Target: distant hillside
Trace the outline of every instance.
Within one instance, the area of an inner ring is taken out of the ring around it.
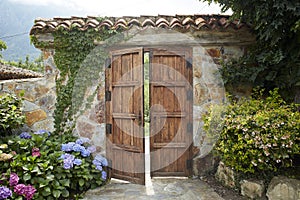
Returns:
[[[34,48],[34,46],[30,44],[29,32],[33,24],[34,20],[39,17],[48,18],[52,18],[56,16],[62,16],[81,15],[73,10],[68,10],[68,8],[61,9],[61,8],[45,6],[33,6],[14,3],[7,0],[0,0],[0,39],[4,41],[7,45],[8,49],[2,52],[4,60],[11,61],[17,61],[21,59],[24,60],[27,54],[29,55],[31,60],[32,60],[40,55],[40,51]]]

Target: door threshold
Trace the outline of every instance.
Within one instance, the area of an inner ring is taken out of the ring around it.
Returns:
[[[190,178],[186,177],[179,177],[169,176],[166,176],[162,177],[153,177],[151,178],[155,180],[156,179],[176,179],[185,180]]]
[[[117,183],[128,184],[131,182],[123,180],[114,178],[111,178],[110,183]]]

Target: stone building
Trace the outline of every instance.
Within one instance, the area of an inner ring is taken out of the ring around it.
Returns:
[[[54,33],[59,29],[68,31],[75,27],[81,31],[106,29],[107,30],[122,30],[120,33],[122,39],[117,38],[115,43],[108,48],[108,55],[117,50],[121,51],[134,48],[142,48],[144,53],[150,53],[151,58],[151,51],[159,49],[167,50],[171,52],[177,49],[189,49],[190,54],[185,54],[186,65],[192,67],[191,85],[189,86],[192,90],[192,115],[191,119],[192,125],[192,139],[194,165],[192,173],[197,175],[212,161],[198,162],[210,152],[213,142],[209,140],[203,130],[203,123],[202,116],[206,111],[209,105],[213,103],[221,103],[226,101],[223,83],[218,71],[222,63],[231,58],[235,58],[239,57],[245,53],[247,46],[255,42],[255,38],[250,32],[251,26],[234,20],[229,20],[229,16],[217,15],[187,15],[165,16],[161,15],[159,16],[121,17],[113,17],[102,19],[95,17],[87,17],[83,18],[79,17],[44,19],[36,19],[32,28],[30,34],[36,38],[36,47],[43,51],[46,70],[46,74],[59,78],[59,72],[56,65],[55,54],[57,50],[54,45],[55,41]],[[86,94],[91,94],[97,89],[97,94],[94,99],[92,106],[77,114],[75,123],[76,133],[83,137],[90,137],[98,147],[98,150],[105,155],[106,133],[108,128],[105,113],[106,98],[107,98],[105,82],[106,77],[105,72],[106,66],[98,66],[102,69],[99,73],[99,77],[96,81],[96,85],[90,87]],[[95,40],[94,43],[99,47],[107,45],[106,41]],[[237,88],[237,92],[244,93],[248,91],[242,88]],[[95,54],[91,52],[92,57]],[[51,107],[49,110],[55,109]]]

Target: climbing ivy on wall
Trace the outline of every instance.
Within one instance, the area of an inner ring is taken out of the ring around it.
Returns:
[[[105,60],[108,56],[104,48],[100,48],[95,45],[94,41],[104,41],[113,36],[120,31],[116,30],[109,30],[104,27],[99,30],[94,29],[80,30],[76,27],[73,27],[70,31],[63,28],[60,28],[53,33],[54,39],[53,47],[55,50],[54,60],[56,65],[60,72],[57,78],[56,83],[57,100],[56,107],[54,114],[54,123],[56,133],[62,133],[71,131],[75,128],[76,117],[81,113],[85,107],[83,104],[85,99],[91,102],[94,98],[97,91],[96,87],[94,94],[87,94],[87,89],[95,85],[99,87],[99,85],[104,83],[99,82],[99,73],[103,68]],[[37,46],[44,47],[48,45],[42,42],[38,43],[36,38],[32,36],[32,42]]]
[[[103,41],[117,33],[117,31],[109,30],[104,28],[100,30],[90,29],[84,31],[74,28],[71,30],[59,29],[54,34],[54,44],[55,52],[54,59],[56,65],[60,71],[60,75],[56,82],[57,92],[57,101],[55,113],[55,129],[58,134],[73,129],[75,125],[76,117],[80,111],[83,112],[84,107],[83,102],[87,94],[86,93],[88,87],[105,83],[96,83],[99,79],[99,74],[103,67],[105,60],[108,56],[106,52],[103,48],[97,48],[94,42],[97,38],[98,41]],[[96,88],[94,93],[89,95],[91,96],[87,99],[91,102],[97,90]]]

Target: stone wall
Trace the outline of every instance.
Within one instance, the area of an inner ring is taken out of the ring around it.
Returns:
[[[55,83],[55,72],[49,69],[53,69],[53,62],[48,63],[49,61],[45,53],[45,65],[47,70],[43,78],[38,78],[20,79],[6,80],[0,81],[0,92],[2,93],[17,94],[24,93],[23,99],[23,111],[25,115],[25,119],[26,125],[24,128],[29,128],[35,131],[42,129],[46,130],[53,131],[54,127],[53,119],[53,115],[55,107],[56,98]]]
[[[242,195],[250,199],[259,199],[263,200],[267,199],[272,200],[300,200],[300,180],[291,178],[288,178],[284,176],[274,176],[269,184],[265,184],[266,180],[259,180],[256,178],[240,179],[241,175],[229,167],[225,166],[223,162],[220,162],[217,171],[215,175],[218,180],[225,186],[236,189],[241,192]]]

